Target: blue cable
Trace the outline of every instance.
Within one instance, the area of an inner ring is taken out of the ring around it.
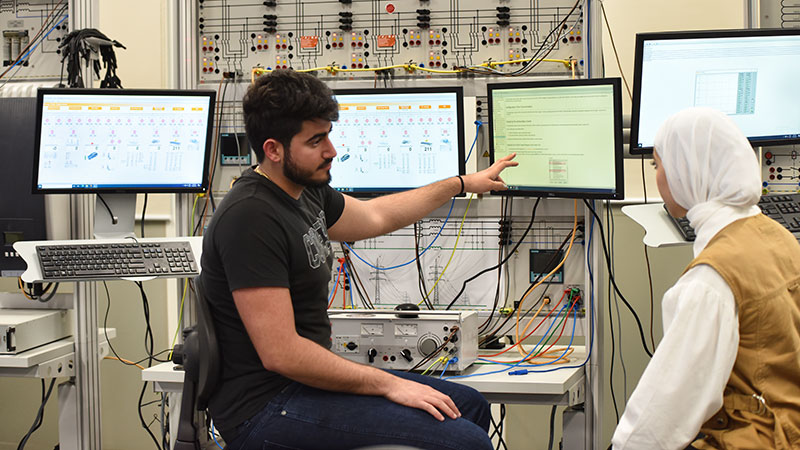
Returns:
[[[55,25],[43,36],[39,40],[27,53],[16,61],[7,71],[9,71],[15,67],[18,64],[26,59],[49,35],[53,31],[65,20],[69,17],[67,13],[59,22]]]
[[[577,368],[585,366],[588,362],[591,356],[593,349],[593,343],[595,320],[594,290],[590,288],[590,344],[585,361],[578,365],[564,366],[542,370],[528,370],[524,373],[534,372],[532,373],[542,373],[571,368]],[[590,258],[592,245],[594,222],[594,216],[592,216],[590,224],[588,241],[586,248],[587,265],[589,273],[589,278],[590,286],[593,286],[593,273],[591,267],[591,260]],[[457,376],[452,376],[444,379],[455,378],[467,378],[505,372],[518,365],[533,353],[533,349],[529,354],[519,362],[513,364],[509,363],[497,363],[492,361],[492,363],[502,365],[509,364],[507,368],[485,373]],[[571,347],[574,337],[577,315],[574,315],[572,336],[568,348]],[[534,366],[553,364],[552,363],[538,364]],[[488,361],[482,358],[478,358],[479,360]],[[566,355],[566,349],[562,356]],[[538,342],[534,348],[538,347]]]
[[[453,378],[468,378],[478,376],[482,376],[509,371],[511,369],[520,365],[529,357],[530,357],[539,345],[549,333],[550,330],[555,323],[555,321],[551,321],[551,322],[547,329],[544,333],[539,342],[533,346],[533,349],[529,352],[519,361],[515,363],[494,363],[502,365],[509,364],[506,368],[494,371],[484,373],[465,375],[456,375],[444,378],[445,380]],[[558,312],[557,315],[560,315],[569,304],[570,303],[565,303]],[[548,363],[538,364],[537,365],[546,365],[554,363],[552,362]],[[573,339],[574,337],[574,325],[573,327]],[[571,346],[572,339],[571,338],[570,345]],[[566,354],[566,349],[563,355]],[[559,360],[557,359],[553,361]]]
[[[465,159],[465,164],[467,163],[475,146],[476,143],[479,136],[479,131],[481,127],[483,124],[479,119],[474,122],[476,126],[476,132],[475,137],[468,153]]]
[[[224,450],[217,440],[216,435],[214,431],[214,425],[212,420],[211,427],[211,431],[213,439],[217,446],[222,450]]]
[[[339,282],[340,276],[342,270],[341,265],[337,271],[337,275],[335,283],[335,287],[337,286]],[[330,304],[333,297],[333,295],[337,288],[333,288],[330,292],[328,299],[328,304]]]
[[[545,366],[555,364],[559,360],[563,358],[571,347],[574,340],[575,335],[575,331],[577,320],[577,314],[573,314],[573,327],[569,344],[565,349],[563,353],[557,358],[547,363],[531,364],[527,366],[539,367],[540,366]],[[522,369],[521,370],[509,372],[509,375],[523,375],[529,373],[541,373],[554,371],[563,369],[565,367],[556,367],[556,368],[544,370]]]
[[[345,262],[343,265],[345,272],[345,282],[342,286],[347,285],[348,280],[349,280],[350,286],[349,292],[350,296],[351,306],[355,310],[355,306],[353,298],[353,287],[352,285],[354,281],[350,274],[348,266]]]
[[[382,268],[381,267],[377,267],[365,260],[348,244],[345,242],[342,243],[361,261],[370,267],[376,270],[390,270],[402,267],[410,264],[416,262],[416,258],[409,261],[405,263],[394,266]],[[451,202],[450,208],[444,222],[434,238],[428,246],[420,252],[419,256],[421,256],[433,245],[440,235],[447,223],[451,215],[455,201],[455,198]]]
[[[452,357],[454,358],[449,359],[446,364],[439,377],[441,379],[449,366],[451,363],[459,361],[457,357]]]
[[[551,372],[557,370],[571,368],[578,368],[586,365],[590,359],[593,348],[593,339],[595,322],[594,321],[594,310],[595,308],[593,295],[595,290],[590,289],[590,344],[585,361],[578,365],[566,366],[545,370],[535,370],[529,371],[538,373]],[[594,223],[594,215],[591,218],[588,244],[586,248],[587,260],[587,264],[589,275],[590,286],[593,285],[593,273],[591,267],[591,262],[590,258]]]

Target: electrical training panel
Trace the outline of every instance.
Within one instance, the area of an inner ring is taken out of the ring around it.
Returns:
[[[440,371],[446,364],[448,370],[463,371],[477,359],[478,339],[478,316],[476,312],[430,311],[352,311],[330,310],[329,315],[331,323],[333,340],[332,349],[335,353],[347,359],[360,363],[386,369],[405,370],[411,369],[423,371],[434,364]]]
[[[0,35],[2,35],[2,62],[0,72],[6,80],[13,78],[14,81],[26,81],[57,80],[61,72],[61,59],[59,45],[68,32],[67,3],[48,0],[31,0],[24,2],[0,1]],[[0,80],[1,87],[4,80]]]
[[[254,66],[266,69],[289,68],[304,70],[325,67],[321,76],[374,80],[378,75],[374,69],[396,65],[408,65],[445,72],[428,72],[409,67],[384,70],[379,76],[412,78],[425,78],[438,75],[454,75],[446,72],[454,68],[493,62],[513,61],[497,69],[509,71],[522,67],[522,60],[532,58],[540,48],[547,50],[547,60],[574,60],[579,74],[583,72],[585,48],[583,7],[585,0],[497,0],[488,2],[479,0],[364,1],[324,0],[311,3],[298,0],[253,2],[226,0],[199,0],[198,23],[199,40],[197,44],[199,83],[215,83],[238,72],[248,74]],[[564,63],[546,63],[537,70],[537,74],[562,75],[567,73]]]
[[[790,194],[800,192],[800,164],[796,144],[786,146],[764,147],[761,152],[762,184],[762,194]],[[779,2],[772,0],[759,0],[760,28],[800,28],[800,0],[783,0]]]

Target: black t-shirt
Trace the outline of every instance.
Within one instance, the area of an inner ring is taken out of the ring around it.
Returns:
[[[327,297],[333,257],[326,229],[337,221],[344,208],[344,197],[329,186],[305,189],[299,200],[295,200],[269,180],[250,169],[235,184],[219,205],[204,235],[201,276],[216,328],[222,365],[221,380],[209,403],[209,409],[217,427],[224,432],[229,431],[258,412],[291,381],[287,378],[265,369],[249,337],[233,301],[232,292],[237,289],[256,287],[286,287],[290,290],[297,333],[325,347],[330,348],[330,324],[327,314]]]

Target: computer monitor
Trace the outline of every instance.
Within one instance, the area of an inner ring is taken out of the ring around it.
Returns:
[[[465,173],[463,129],[463,92],[462,87],[445,87],[361,89],[343,89],[334,91],[340,110],[339,120],[334,124],[331,139],[338,153],[331,169],[331,186],[336,190],[355,195],[377,195],[417,188],[436,181]]]
[[[505,170],[501,176],[510,189],[492,193],[502,195],[611,199],[624,199],[620,79],[614,78],[601,79],[559,80],[494,84],[487,84],[489,106],[490,162],[515,152],[519,165]]]
[[[753,144],[758,146],[800,143],[800,92],[797,88],[797,75],[800,71],[800,29],[749,29],[741,30],[639,33],[636,39],[630,150],[632,154],[651,154],[656,132],[665,119],[683,109],[695,106],[711,107],[728,114]]]
[[[133,233],[133,211],[136,193],[203,193],[208,187],[208,171],[215,95],[214,91],[166,90],[50,89],[39,89],[37,94],[33,175],[33,192],[41,194],[60,193],[96,193],[104,203],[98,205],[95,216],[96,236],[106,224],[96,220],[102,217],[110,219],[112,225],[125,235]]]

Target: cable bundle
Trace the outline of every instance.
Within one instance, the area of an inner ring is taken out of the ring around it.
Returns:
[[[67,35],[59,46],[62,52],[62,65],[67,62],[67,83],[70,88],[85,88],[80,66],[81,59],[85,59],[88,68],[91,60],[92,52],[99,51],[106,73],[101,82],[100,88],[122,88],[121,81],[116,74],[117,62],[113,47],[126,48],[121,43],[115,40],[111,40],[105,35],[96,29],[89,28],[73,31]],[[92,67],[97,77],[100,78],[100,61],[96,59],[92,61]]]

